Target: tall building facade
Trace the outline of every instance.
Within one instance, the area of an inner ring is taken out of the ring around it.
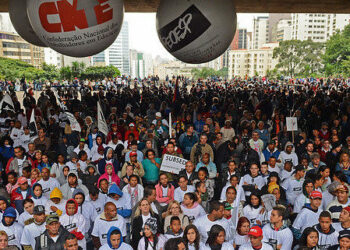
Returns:
[[[277,35],[278,23],[282,20],[290,20],[291,18],[291,14],[289,13],[270,13],[268,18],[269,28],[269,41],[270,43],[275,42],[277,42]]]
[[[285,20],[283,19],[278,22],[276,30],[276,36],[273,40],[277,41],[278,42],[289,40],[293,39],[292,38],[292,25],[291,27],[292,20]]]
[[[104,51],[92,57],[92,61],[93,65],[112,65],[118,68],[121,72],[121,74],[130,75],[130,64],[129,41],[129,31],[128,22],[124,21],[120,32],[118,37],[110,47]]]
[[[341,30],[347,25],[350,24],[350,14],[317,14],[312,13],[308,14],[292,14],[292,39],[301,40],[306,40],[310,39],[315,42],[326,42],[338,29]]]
[[[44,61],[44,49],[40,47],[35,46],[27,42],[18,35],[13,33],[5,32],[0,32],[0,57],[4,57],[12,59],[17,59],[28,63],[39,69]]]
[[[258,16],[260,17],[254,18],[253,23],[252,43],[252,49],[258,49],[262,47],[262,45],[268,43],[269,39],[269,26],[268,17],[262,16]]]
[[[233,40],[230,46],[231,51],[232,50],[243,49],[247,49],[248,47],[248,42],[247,29],[237,29]]]
[[[267,43],[269,44],[264,44],[261,48],[257,49],[237,50],[231,50],[229,54],[229,69],[228,67],[229,75],[229,80],[236,76],[244,77],[249,76],[254,76],[258,75],[261,76],[265,76],[269,70],[273,70],[277,64],[277,60],[273,58],[273,48],[278,47],[278,43]]]
[[[44,48],[44,59],[45,63],[50,65],[54,65],[59,68],[62,67],[62,55],[59,53],[50,48]]]

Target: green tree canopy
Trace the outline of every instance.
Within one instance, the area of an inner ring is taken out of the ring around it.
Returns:
[[[325,73],[327,76],[344,74],[345,75],[350,75],[350,25],[347,25],[342,32],[338,30],[328,41],[327,40],[325,53],[323,57],[325,68]]]
[[[322,59],[324,48],[324,44],[311,41],[311,40],[302,41],[296,40],[290,40],[286,41],[280,42],[279,47],[276,47],[273,52],[273,58],[278,60],[276,67],[283,75],[293,77],[297,76],[302,77],[307,77],[312,75],[316,75],[321,73],[323,68]]]

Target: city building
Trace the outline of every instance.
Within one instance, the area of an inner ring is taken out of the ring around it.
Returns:
[[[54,65],[59,68],[62,66],[62,54],[59,53],[50,48],[44,48],[44,59],[45,63],[50,65]]]
[[[293,39],[292,38],[292,25],[291,27],[292,20],[285,20],[283,19],[278,22],[276,32],[276,37],[272,40],[274,40],[278,42],[289,40]]]
[[[270,13],[268,18],[269,28],[269,43],[276,42],[277,42],[277,33],[278,25],[281,20],[291,20],[291,14],[289,13]]]
[[[248,42],[247,29],[237,29],[233,40],[231,44],[230,43],[230,48],[231,50],[244,49],[248,49]]]
[[[325,42],[338,30],[342,30],[345,26],[349,24],[350,14],[313,14],[292,14],[292,39],[301,40],[306,40],[310,39],[315,42]]]
[[[130,50],[130,65],[131,77],[134,78],[140,78],[142,79],[149,76],[153,74],[153,60],[151,55],[134,50]]]
[[[61,67],[71,67],[73,62],[84,63],[86,68],[87,67],[92,66],[91,62],[92,58],[90,57],[85,57],[81,58],[73,57],[62,55],[61,60]]]
[[[228,67],[229,75],[229,80],[237,76],[243,77],[250,76],[254,76],[258,75],[261,76],[265,76],[269,70],[273,70],[277,64],[277,60],[272,58],[273,56],[273,49],[279,45],[278,43],[269,43],[264,45],[259,49],[231,50],[229,54],[229,69]]]
[[[266,16],[261,16],[254,18],[253,23],[252,43],[251,49],[258,49],[262,47],[262,45],[263,45],[269,42],[269,26],[268,17]]]
[[[95,66],[105,66],[112,65],[118,68],[123,75],[130,75],[130,65],[129,42],[129,31],[128,22],[124,21],[120,32],[118,37],[112,45],[104,51],[92,57],[92,64]]]
[[[182,76],[190,78],[192,77],[192,72],[191,74],[192,69],[198,69],[207,68],[209,67],[209,63],[199,64],[189,64],[182,62],[178,60],[174,60],[176,61],[172,61],[164,63],[154,66],[154,75],[158,75],[161,80],[165,80],[167,76],[170,78],[173,76],[181,75]]]
[[[0,57],[4,57],[14,59],[18,59],[28,63],[39,69],[44,61],[44,49],[40,47],[35,46],[27,42],[18,35],[14,33],[4,32],[0,32]]]
[[[0,13],[0,31],[2,31],[10,33],[16,33],[16,32],[12,24],[8,13]]]

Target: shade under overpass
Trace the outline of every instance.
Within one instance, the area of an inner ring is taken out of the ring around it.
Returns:
[[[239,13],[350,13],[350,0],[235,0],[236,10]],[[125,8],[126,12],[155,12],[159,4],[160,0],[125,0]],[[0,12],[8,12],[8,0],[0,0]]]

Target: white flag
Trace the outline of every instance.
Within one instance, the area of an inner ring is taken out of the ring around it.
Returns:
[[[238,187],[237,190],[236,188],[237,192],[236,198],[233,205],[233,210],[234,208],[232,219],[235,226],[236,229],[239,217],[239,208],[240,198],[242,194],[241,194],[243,190],[242,186],[243,186],[244,181],[242,176]]]
[[[108,134],[109,129],[108,128],[106,121],[104,117],[102,109],[99,102],[97,102],[98,121],[98,128],[100,132],[107,136]]]
[[[1,110],[10,110],[14,111],[14,105],[12,100],[9,94],[7,93],[6,93],[1,102],[0,105]]]
[[[53,92],[56,98],[56,100],[58,103],[61,109],[62,108],[63,110],[67,110],[67,109],[65,105],[61,100],[58,94],[57,89],[52,87],[51,89]]]
[[[30,135],[33,137],[37,135],[37,127],[35,119],[35,110],[33,107],[32,111],[29,124]]]
[[[74,115],[68,112],[65,112],[70,123],[70,126],[73,131],[76,131],[81,132],[81,128],[80,125],[74,116]]]

